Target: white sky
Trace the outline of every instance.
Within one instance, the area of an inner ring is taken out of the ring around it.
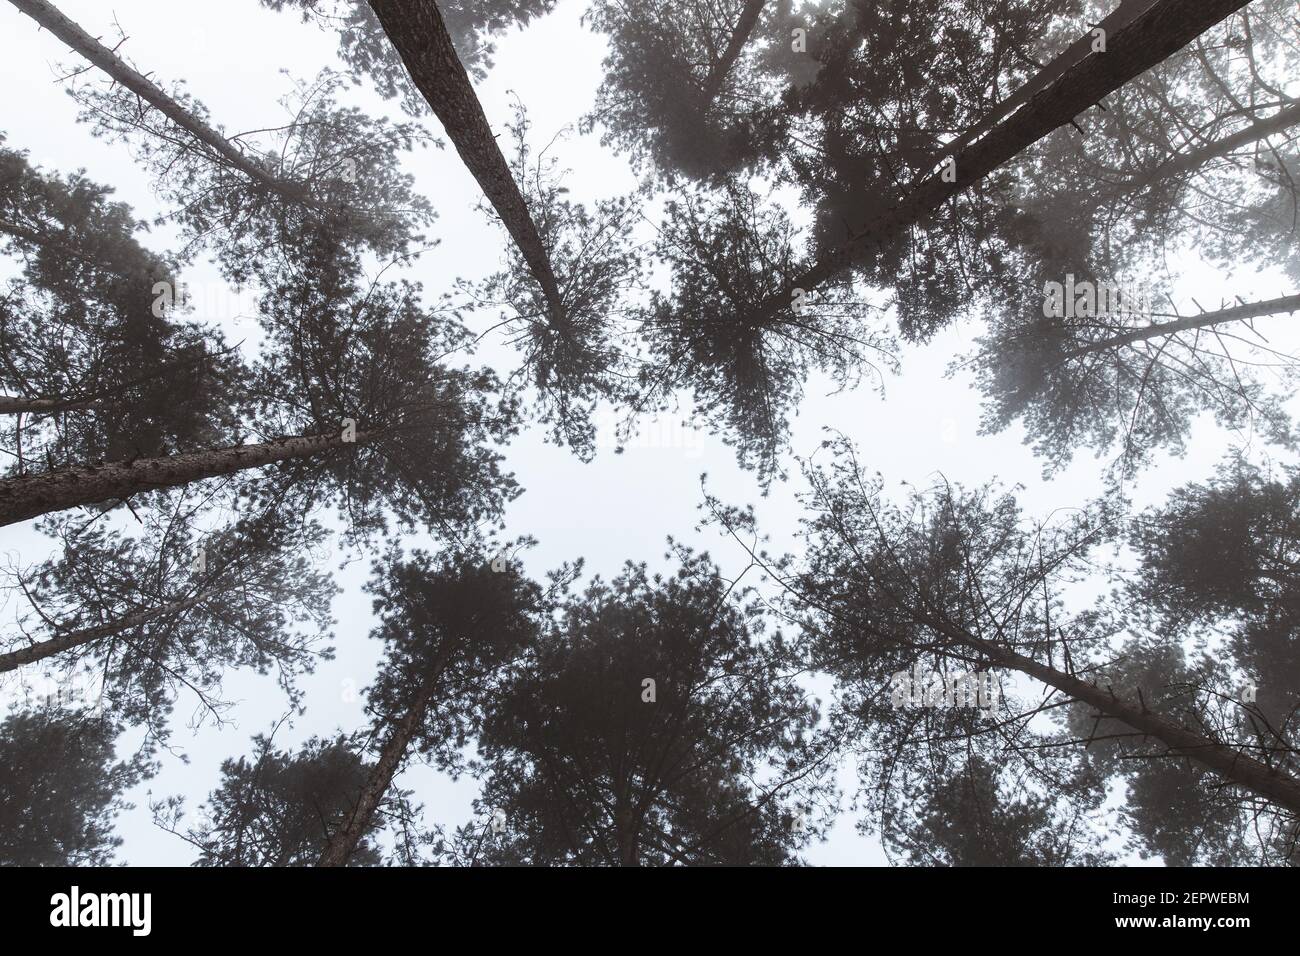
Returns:
[[[541,544],[523,557],[534,576],[573,557],[585,556],[589,571],[611,577],[628,558],[662,567],[667,535],[712,552],[727,574],[746,566],[740,552],[713,533],[695,533],[702,471],[724,501],[755,504],[776,549],[782,549],[798,519],[798,475],[762,499],[754,476],[738,470],[730,450],[702,432],[678,428],[672,418],[620,456],[605,448],[592,465],[543,442],[540,428],[524,433],[508,450],[507,465],[527,491],[508,511],[508,535],[532,534]],[[1015,429],[995,437],[978,437],[979,400],[966,378],[945,379],[947,362],[969,349],[980,329],[966,324],[947,331],[926,347],[904,351],[902,375],[889,379],[883,403],[869,387],[833,396],[813,382],[796,421],[793,451],[801,456],[815,450],[827,425],[855,438],[867,466],[881,471],[889,483],[929,484],[939,473],[971,486],[995,477],[1025,486],[1020,500],[1030,516],[1077,506],[1100,493],[1099,466],[1087,455],[1049,483]],[[295,15],[266,12],[253,0],[112,0],[60,0],[58,7],[92,34],[115,39],[114,18],[129,38],[121,51],[164,85],[181,78],[227,133],[279,124],[285,117],[276,100],[291,90],[290,77],[306,80],[336,62],[336,37],[300,23]],[[162,211],[145,173],[134,165],[124,146],[97,140],[75,122],[76,106],[56,81],[56,63],[83,65],[57,41],[7,4],[0,4],[0,87],[6,91],[0,126],[10,148],[27,149],[34,164],[65,174],[81,167],[147,219]],[[561,0],[557,12],[497,41],[496,67],[477,89],[492,126],[502,131],[515,91],[528,108],[537,144],[589,111],[600,79],[604,40],[578,25],[585,0]],[[173,743],[189,758],[165,757],[162,772],[132,796],[138,807],[120,818],[121,858],[132,864],[184,865],[193,858],[190,846],[152,825],[144,793],[184,795],[194,809],[217,783],[221,760],[247,752],[252,734],[267,731],[283,714],[283,699],[269,680],[233,673],[224,695],[239,702],[225,727],[188,727],[194,702],[181,699]],[[480,278],[499,268],[504,237],[474,209],[480,192],[450,146],[409,157],[407,167],[441,216],[430,234],[442,242],[413,268],[431,303],[459,277]],[[305,680],[307,713],[279,730],[277,746],[291,750],[307,737],[363,725],[362,705],[344,690],[367,685],[378,661],[378,645],[370,641],[370,600],[359,591],[369,563],[361,560],[337,575],[345,590],[335,603],[338,657]],[[576,133],[558,148],[576,200],[589,200],[627,192],[635,183],[625,161]],[[235,341],[256,331],[248,299],[227,288],[203,261],[185,273],[201,319],[221,320]],[[1137,503],[1157,502],[1174,485],[1209,476],[1225,448],[1224,437],[1206,423],[1186,460],[1163,463],[1142,476]],[[451,829],[468,820],[476,786],[417,766],[399,780],[425,803],[428,818]],[[806,856],[820,865],[884,863],[877,841],[861,838],[846,814],[824,844],[811,847]],[[1202,270],[1182,290],[1206,303],[1235,295],[1269,297],[1283,291],[1280,279],[1257,286]],[[42,559],[45,545],[26,525],[0,531],[0,549],[30,563]],[[363,86],[354,101],[374,114],[402,118],[395,103],[384,103]],[[159,231],[145,241],[160,251],[180,244]],[[478,354],[484,362],[511,354],[489,347]],[[851,792],[854,775],[846,771],[841,784]]]

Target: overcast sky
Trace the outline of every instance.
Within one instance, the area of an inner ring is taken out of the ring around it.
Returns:
[[[545,442],[537,428],[522,435],[507,450],[507,463],[526,492],[508,510],[508,534],[535,536],[541,544],[521,557],[534,576],[580,555],[591,572],[612,577],[626,559],[662,566],[667,535],[710,551],[729,575],[745,568],[744,556],[713,532],[696,532],[701,474],[708,472],[710,490],[733,503],[754,503],[776,549],[785,547],[799,517],[797,470],[764,499],[755,477],[737,468],[730,448],[679,421],[690,414],[686,405],[680,415],[648,424],[642,437],[619,456],[607,445],[590,465]],[[949,362],[969,349],[981,329],[968,323],[947,330],[927,346],[901,352],[902,374],[886,378],[884,400],[868,384],[833,396],[825,383],[811,382],[794,427],[793,454],[812,454],[829,426],[856,440],[866,465],[881,472],[895,494],[904,482],[925,486],[941,475],[970,486],[995,478],[1024,486],[1021,503],[1033,517],[1080,505],[1101,493],[1100,465],[1087,455],[1049,482],[1015,428],[997,436],[978,436],[979,401],[966,376],[944,377]],[[120,50],[163,85],[182,78],[227,133],[282,124],[286,116],[278,98],[336,61],[336,38],[287,15],[264,11],[255,0],[59,0],[60,10],[113,45],[119,25],[128,38]],[[579,25],[585,0],[561,0],[555,13],[497,41],[496,66],[477,90],[493,128],[502,129],[516,94],[529,109],[535,144],[574,126],[557,148],[579,201],[627,193],[636,183],[626,161],[575,131],[601,80],[604,40]],[[124,145],[97,141],[75,120],[77,109],[58,81],[58,64],[84,65],[7,4],[0,4],[0,70],[6,95],[0,126],[10,148],[27,150],[33,163],[61,175],[81,168],[148,219],[164,210]],[[251,735],[266,731],[284,715],[284,700],[270,680],[231,673],[224,692],[236,702],[226,726],[190,726],[195,704],[182,698],[176,712],[173,745],[186,756],[164,754],[162,771],[132,795],[137,807],[119,819],[123,859],[132,864],[187,864],[193,848],[152,825],[144,790],[160,796],[179,794],[194,808],[216,784],[222,759],[247,752]],[[430,236],[440,242],[410,270],[432,302],[458,278],[477,279],[500,268],[504,236],[474,208],[481,194],[451,148],[412,154],[405,164],[440,215]],[[294,748],[307,736],[363,726],[362,704],[353,692],[369,683],[378,659],[378,645],[369,640],[370,603],[360,589],[369,562],[362,559],[337,573],[344,590],[335,603],[338,656],[305,681],[307,712],[282,726],[275,740],[282,749]],[[256,333],[251,296],[226,287],[210,264],[198,261],[186,274],[197,318],[222,322],[233,341]],[[1210,475],[1228,444],[1210,423],[1200,423],[1187,459],[1161,462],[1144,474],[1134,494],[1139,505],[1159,501],[1172,486]],[[417,765],[398,781],[425,803],[428,819],[451,829],[469,819],[476,787]],[[884,863],[877,840],[858,836],[846,812],[825,843],[809,848],[809,860],[823,865]],[[1231,277],[1200,269],[1179,291],[1207,303],[1238,294],[1263,298],[1282,292],[1280,280]],[[26,525],[0,531],[0,548],[29,563],[40,560],[44,546]],[[350,96],[372,114],[398,117],[398,109],[361,87]],[[507,371],[512,353],[487,343],[477,357]],[[143,240],[158,251],[179,245],[164,229]],[[493,317],[485,314],[473,322],[485,329]],[[851,792],[852,771],[841,782]]]

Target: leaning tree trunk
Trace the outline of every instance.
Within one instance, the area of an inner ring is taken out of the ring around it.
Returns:
[[[46,0],[9,0],[13,5],[120,84],[157,109],[173,122],[187,131],[233,167],[292,202],[314,205],[309,195],[303,188],[279,178],[231,144],[222,134],[189,111],[150,80],[131,67]]]
[[[495,209],[543,292],[553,321],[562,325],[566,322],[559,289],[549,258],[523,196],[510,171],[434,0],[370,0],[370,5],[404,63],[414,83],[437,116],[465,164]]]
[[[1179,332],[1212,327],[1226,323],[1286,313],[1290,314],[1300,310],[1300,293],[1254,303],[1248,303],[1185,317],[1172,321],[1153,324],[1110,337],[1070,351],[1064,355],[1062,361],[1072,359],[1143,341],[1165,337]]]
[[[952,182],[945,181],[942,172],[932,174],[873,223],[821,257],[816,264],[758,306],[752,321],[771,320],[789,307],[794,289],[812,290],[844,271],[861,248],[883,245],[1058,128],[1065,125],[1129,81],[1154,66],[1245,5],[1250,0],[1159,0],[1109,37],[1106,53],[1083,58],[974,144],[952,157],[956,163]]]
[[[1227,782],[1251,791],[1296,813],[1300,813],[1300,781],[1231,747],[1221,744],[1148,710],[1143,703],[1134,704],[1094,685],[971,633],[944,620],[919,615],[918,619],[961,646],[977,652],[994,664],[1026,674],[1080,702],[1090,705],[1098,711],[1164,743],[1172,754],[1193,760],[1214,771]]]
[[[353,808],[343,826],[331,836],[316,865],[321,867],[345,865],[366,833],[371,829],[375,813],[383,799],[404,759],[411,742],[425,716],[437,682],[427,677],[414,701],[391,731],[381,751],[380,757],[363,787]]]
[[[1052,60],[1011,95],[997,104],[973,126],[953,141],[945,145],[945,154],[951,154],[963,149],[1001,120],[1059,79],[1069,68],[1077,64],[1091,53],[1095,38],[1090,31]],[[1129,24],[1139,15],[1151,8],[1158,0],[1122,0],[1121,5],[1098,24],[1097,28],[1103,30],[1108,50],[1110,36]]]
[[[701,112],[709,112],[734,67],[759,20],[766,0],[747,0],[721,58],[713,64],[703,85],[700,100]]]
[[[8,653],[0,654],[0,674],[27,664],[42,660],[71,649],[83,646],[174,614],[182,613],[199,605],[215,596],[217,592],[206,592],[190,598],[126,616],[116,621],[67,633]]]
[[[163,457],[111,462],[99,465],[81,465],[35,475],[22,476],[0,481],[0,526],[36,517],[46,513],[111,500],[124,499],[135,494],[187,484],[197,480],[226,475],[287,460],[315,456],[353,444],[343,441],[342,431],[324,435],[288,437],[262,443],[237,445]],[[381,433],[357,431],[354,444],[360,445],[377,437]]]

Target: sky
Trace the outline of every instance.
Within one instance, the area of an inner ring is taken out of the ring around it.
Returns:
[[[764,493],[755,476],[738,468],[731,448],[692,425],[689,404],[677,415],[651,421],[622,454],[614,454],[609,414],[596,460],[588,464],[543,440],[542,429],[527,429],[506,450],[506,465],[526,491],[507,511],[507,536],[532,535],[540,544],[519,556],[533,576],[581,555],[589,572],[611,578],[628,559],[663,568],[667,536],[710,552],[728,575],[746,566],[744,552],[712,530],[697,530],[703,474],[710,491],[729,503],[753,503],[776,552],[790,548],[801,512],[796,496],[804,487],[793,458],[813,454],[829,428],[856,441],[863,461],[896,494],[942,477],[971,487],[995,478],[1024,487],[1018,494],[1027,515],[1042,517],[1102,495],[1101,464],[1086,454],[1048,481],[1017,427],[995,436],[979,435],[979,398],[965,374],[946,375],[950,363],[971,349],[981,328],[966,322],[899,354],[901,374],[885,374],[883,398],[869,383],[837,394],[828,382],[809,382],[785,463],[792,476]],[[335,36],[246,0],[59,0],[61,11],[113,46],[121,29],[127,37],[119,51],[164,85],[181,78],[227,133],[282,124],[287,116],[278,99],[328,66],[339,69]],[[628,193],[638,182],[626,160],[576,130],[600,83],[604,40],[579,24],[585,0],[561,0],[555,12],[496,40],[495,68],[475,87],[491,124],[503,132],[516,97],[528,108],[535,145],[568,130],[554,149],[568,170],[574,199],[587,201]],[[8,4],[0,4],[0,79],[6,92],[0,123],[8,147],[29,151],[31,161],[61,175],[81,168],[147,219],[165,210],[125,145],[94,139],[59,81],[60,64],[85,65]],[[191,700],[176,708],[172,745],[158,774],[129,795],[137,806],[118,819],[122,859],[131,864],[185,865],[194,849],[152,823],[147,801],[180,794],[193,811],[218,781],[221,760],[248,752],[250,737],[282,721],[286,706],[272,680],[238,672],[226,680],[225,696],[236,703],[220,726],[200,720]],[[480,191],[449,145],[408,155],[403,164],[439,215],[429,234],[438,242],[407,273],[422,283],[430,304],[459,279],[479,279],[501,268],[505,247],[503,233],[475,209]],[[336,658],[305,679],[306,713],[283,722],[274,738],[281,749],[292,749],[309,737],[365,725],[360,691],[375,673],[380,648],[368,636],[373,619],[362,588],[369,561],[355,560],[336,573],[343,590],[334,603]],[[251,292],[230,289],[202,259],[184,274],[199,318],[222,323],[230,340],[253,339],[257,328]],[[1136,505],[1157,503],[1172,486],[1211,475],[1230,438],[1202,421],[1185,459],[1159,459],[1134,488]],[[426,819],[451,829],[469,820],[477,785],[416,765],[397,781],[425,804]],[[855,833],[853,813],[844,812],[824,843],[809,847],[806,859],[820,865],[868,865],[886,862],[877,840]],[[1205,303],[1238,294],[1262,298],[1279,294],[1282,280],[1196,271],[1178,290]],[[0,530],[0,552],[25,564],[43,559],[47,545],[25,525]],[[373,115],[407,119],[363,86],[348,97]],[[488,340],[476,357],[503,370],[511,368],[510,350]],[[164,227],[143,240],[157,251],[180,245]],[[850,766],[840,774],[847,800],[856,783]],[[492,316],[473,317],[471,326],[486,329]],[[432,116],[425,121],[436,136],[443,131]],[[16,690],[0,682],[0,695]]]

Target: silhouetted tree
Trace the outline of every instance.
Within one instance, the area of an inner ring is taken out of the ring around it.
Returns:
[[[1077,806],[1061,805],[1060,794],[1036,792],[1021,780],[1011,779],[1003,766],[976,752],[952,769],[951,775],[939,778],[932,775],[924,777],[918,792],[902,796],[882,834],[886,845],[912,865],[973,866],[1098,866],[1111,862],[1112,857],[1100,849],[1095,811],[1105,792],[1094,787],[1086,809],[1095,812],[1091,818]]]
[[[733,170],[747,154],[766,96],[780,87],[762,68],[757,56],[770,42],[789,43],[789,30],[780,35],[775,23],[789,18],[791,3],[771,0],[673,0],[669,2],[615,2],[599,0],[584,15],[585,22],[608,38],[609,50],[603,65],[605,77],[592,112],[583,120],[586,130],[602,125],[602,143],[630,150],[635,161],[651,160],[660,172],[670,175],[680,172],[698,179]]]
[[[118,85],[74,87],[74,94],[95,134],[126,143],[154,177],[160,194],[175,207],[163,218],[177,221],[189,240],[187,251],[203,245],[210,250],[227,279],[239,284],[254,278],[266,281],[284,259],[303,255],[301,249],[330,242],[357,254],[368,250],[383,259],[396,259],[412,253],[435,216],[426,199],[412,192],[412,178],[400,169],[400,156],[429,140],[417,124],[376,121],[353,107],[342,107],[336,101],[343,78],[325,72],[312,84],[300,84],[282,101],[289,121],[278,129],[223,138],[224,151],[216,152],[168,109],[162,109]],[[179,90],[170,99],[201,116],[202,106]],[[232,151],[244,161],[239,164],[225,154]]]
[[[270,738],[260,735],[253,739],[253,756],[223,761],[221,783],[200,807],[198,824],[181,832],[183,806],[178,797],[154,806],[155,818],[162,827],[184,838],[200,851],[194,865],[205,867],[282,867],[310,865],[351,811],[370,768],[349,740],[341,736],[331,739],[311,738],[296,752],[277,751]],[[378,866],[384,858],[376,837],[381,822],[377,817],[347,855],[346,866]]]
[[[147,754],[141,753],[126,761],[115,762],[115,742],[121,729],[112,721],[85,711],[62,710],[46,706],[34,710],[13,712],[0,723],[0,817],[0,866],[109,866],[121,840],[112,834],[113,818],[128,807],[121,795],[151,769]]]
[[[713,431],[721,433],[736,446],[739,459],[769,477],[777,471],[776,456],[788,438],[789,420],[801,396],[803,382],[812,371],[823,372],[845,387],[878,370],[873,363],[892,364],[889,338],[863,321],[874,309],[847,287],[795,291],[787,310],[763,318],[760,304],[803,268],[790,218],[742,183],[730,182],[725,188],[670,200],[655,248],[656,257],[672,268],[672,288],[667,296],[656,290],[641,320],[651,359],[640,372],[638,404],[667,405],[679,389],[690,388],[698,411]]]
[[[473,551],[434,557],[418,551],[408,560],[393,556],[378,568],[371,588],[381,622],[376,633],[385,643],[385,662],[368,695],[368,709],[375,721],[372,736],[378,756],[354,806],[319,858],[318,866],[341,866],[372,822],[402,767],[415,755],[455,771],[463,749],[499,698],[502,667],[525,650],[535,636],[551,596],[519,574],[511,564],[494,566],[491,558]],[[557,585],[572,575],[566,568],[554,578]]]
[[[569,324],[553,267],[529,208],[498,145],[466,71],[458,56],[438,6],[433,0],[372,0],[370,5],[411,76],[412,81],[438,117],[461,158],[488,199],[537,282],[548,307],[548,319],[563,331]]]
[[[199,706],[219,717],[228,705],[220,699],[220,687],[230,668],[249,668],[259,673],[274,672],[282,689],[297,702],[296,678],[333,650],[322,643],[329,634],[331,600],[336,589],[312,558],[324,543],[324,531],[309,521],[287,519],[276,512],[241,519],[207,531],[196,524],[210,518],[211,501],[179,498],[168,511],[146,513],[144,532],[134,535],[76,521],[52,522],[45,529],[60,546],[56,555],[34,569],[11,568],[7,588],[26,603],[16,622],[17,633],[5,636],[0,673],[16,669],[51,668],[66,679],[93,674],[98,706],[121,720],[146,724],[154,736],[166,737],[166,716],[178,692],[195,693]]]
[[[784,573],[796,601],[806,610],[816,663],[849,687],[863,716],[879,716],[884,730],[891,733],[890,676],[921,665],[942,672],[959,666],[1019,673],[1086,707],[1089,713],[1120,724],[1164,747],[1163,753],[1193,760],[1242,791],[1292,813],[1300,811],[1300,780],[1292,768],[1260,754],[1252,741],[1156,706],[1141,686],[1122,691],[1100,681],[1090,670],[1104,662],[1113,626],[1093,612],[1069,613],[1060,590],[1081,568],[1090,548],[1113,532],[1113,516],[1090,508],[1056,525],[1027,525],[1012,497],[987,488],[970,493],[942,485],[929,492],[914,492],[904,508],[883,499],[881,481],[863,476],[853,448],[841,440],[830,466],[811,467],[806,567]],[[918,708],[916,719],[942,729],[954,722],[978,722],[977,710]],[[745,513],[721,512],[733,527],[747,519]]]
[[[493,517],[516,490],[512,480],[498,471],[499,454],[487,444],[505,438],[514,430],[514,403],[493,401],[497,382],[490,372],[444,367],[439,360],[465,344],[465,330],[425,311],[416,300],[418,289],[408,284],[366,285],[355,262],[328,246],[282,270],[261,304],[268,341],[250,386],[256,440],[158,458],[131,459],[44,472],[0,481],[0,523],[10,523],[61,509],[123,499],[210,478],[265,468],[248,494],[262,506],[270,499],[292,514],[308,514],[321,504],[333,501],[349,516],[351,529],[362,534],[383,528],[389,519],[441,528]]]
[[[176,264],[143,248],[136,236],[141,227],[125,205],[109,201],[110,190],[78,174],[63,179],[32,168],[22,153],[0,148],[0,243],[22,266],[0,302],[0,410],[0,433],[12,459],[5,465],[9,474],[130,455],[162,454],[210,443],[216,434],[233,427],[241,375],[240,364],[216,330],[183,321],[158,291],[177,288]]]
[[[1049,471],[1067,464],[1080,447],[1116,452],[1122,470],[1129,473],[1159,449],[1182,453],[1197,413],[1209,412],[1225,427],[1260,435],[1282,446],[1291,442],[1292,423],[1281,404],[1283,391],[1254,372],[1261,367],[1283,385],[1295,378],[1297,369],[1291,355],[1270,345],[1265,330],[1300,308],[1300,296],[1293,295],[1185,316],[1140,308],[1090,305],[1082,291],[1079,308],[1065,316],[1047,315],[1046,297],[1028,280],[1023,294],[992,313],[989,331],[970,360],[978,385],[985,396],[983,426],[985,433],[999,432],[1018,420]],[[1109,281],[1086,269],[1060,273],[1062,280],[1090,290],[1104,289]]]
[[[678,550],[678,567],[669,576],[651,578],[643,566],[630,566],[612,582],[594,581],[582,595],[566,599],[560,617],[505,682],[481,729],[479,748],[486,777],[478,806],[494,823],[460,830],[459,859],[469,863],[557,865],[775,864],[797,862],[796,852],[815,831],[832,786],[826,775],[829,751],[815,734],[817,710],[789,673],[792,663],[779,633],[760,638],[759,610],[720,576],[708,557]]]

